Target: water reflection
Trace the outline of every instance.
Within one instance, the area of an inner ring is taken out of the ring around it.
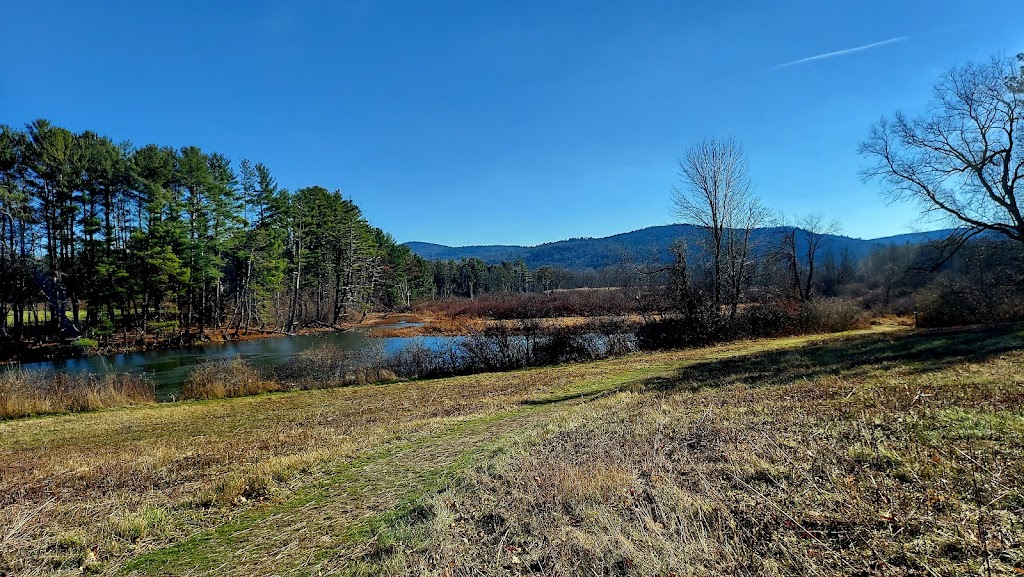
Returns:
[[[274,338],[246,341],[218,343],[202,346],[40,362],[12,366],[28,370],[43,370],[72,373],[107,373],[112,372],[144,375],[154,382],[159,397],[165,399],[178,392],[182,383],[196,365],[206,362],[238,357],[255,366],[272,366],[284,363],[300,352],[325,345],[340,346],[349,350],[360,350],[382,345],[386,353],[396,352],[414,340],[432,348],[443,347],[454,340],[449,337],[386,338],[382,339],[370,338],[362,331],[349,331]]]

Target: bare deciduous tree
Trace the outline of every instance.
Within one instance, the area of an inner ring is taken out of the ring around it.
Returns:
[[[984,63],[973,63],[951,68],[935,86],[930,104],[922,116],[912,118],[898,112],[893,119],[884,119],[872,128],[866,141],[860,144],[859,151],[875,163],[863,172],[866,179],[878,178],[888,185],[888,195],[895,200],[914,200],[922,204],[926,211],[946,218],[960,227],[951,244],[955,249],[977,234],[988,230],[1024,244],[1024,224],[1016,186],[1024,176],[1024,155],[1017,143],[1019,136],[1018,126],[1024,106],[1024,77],[1013,59],[998,57]]]
[[[831,242],[831,236],[839,232],[840,224],[837,220],[827,221],[822,215],[811,214],[798,218],[794,224],[789,226],[783,225],[782,239],[780,256],[788,271],[793,289],[801,303],[809,303],[814,293],[814,282],[819,252]]]
[[[725,297],[730,307],[730,316],[735,316],[746,283],[749,277],[754,246],[753,231],[767,220],[768,213],[754,194],[747,160],[742,146],[732,137],[723,139],[711,138],[692,146],[679,161],[681,184],[673,189],[672,198],[676,216],[681,221],[699,226],[708,233],[706,246],[711,263],[712,291],[715,308],[719,310]]]

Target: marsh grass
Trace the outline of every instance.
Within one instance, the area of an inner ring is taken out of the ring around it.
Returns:
[[[182,398],[187,399],[217,399],[253,395],[281,390],[280,384],[263,376],[261,372],[240,358],[210,362],[199,365],[192,371],[182,386]]]
[[[155,390],[153,384],[145,378],[126,374],[82,375],[11,369],[0,372],[0,419],[4,419],[46,414],[77,412],[150,403],[155,401]]]
[[[240,358],[214,361],[199,365],[190,373],[182,387],[182,398],[193,400],[207,400],[256,395],[272,392],[331,388],[372,384],[394,381],[398,378],[393,371],[382,365],[383,359],[382,352],[374,348],[351,350],[335,345],[324,345],[300,353],[288,363],[275,367],[259,368]]]

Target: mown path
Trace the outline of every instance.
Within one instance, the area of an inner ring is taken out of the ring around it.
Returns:
[[[625,389],[638,390],[675,375],[680,367],[763,352],[791,349],[838,338],[887,338],[873,331],[732,343],[703,349],[633,355],[604,361],[430,381],[281,394],[199,403],[178,403],[0,423],[0,525],[18,523],[18,532],[0,533],[0,572],[12,575],[75,574],[85,569],[115,574],[168,575],[336,574],[345,572],[368,551],[375,529],[408,512],[421,497],[434,493],[467,467],[484,462],[592,398]],[[267,477],[268,492],[254,498],[232,500],[222,486],[231,477],[250,483]]]
[[[277,575],[322,574],[340,570],[358,550],[375,525],[389,516],[402,512],[418,498],[437,488],[449,476],[512,436],[545,420],[552,409],[524,408],[513,412],[447,423],[433,428],[417,438],[379,451],[353,461],[337,463],[324,480],[284,502],[259,510],[192,537],[180,544],[148,554],[133,561],[125,567],[128,574],[191,575],[209,573],[221,575],[262,575],[270,566]]]
[[[681,365],[677,362],[649,364],[639,363],[630,370],[569,386],[557,385],[522,399],[520,406],[508,411],[435,421],[405,441],[352,460],[341,460],[327,466],[326,477],[285,501],[255,511],[194,536],[177,545],[151,552],[126,564],[126,574],[193,575],[201,574],[238,575],[266,574],[269,569],[275,575],[318,575],[344,572],[350,561],[361,553],[375,526],[407,510],[417,499],[440,488],[443,481],[507,443],[511,438],[528,434],[530,430],[551,420],[555,413],[570,410],[584,401],[620,388],[669,374]],[[749,344],[726,346],[689,356],[683,364],[750,354],[753,347]],[[765,341],[757,349],[783,349],[821,338]]]

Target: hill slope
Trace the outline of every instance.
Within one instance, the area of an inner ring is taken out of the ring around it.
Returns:
[[[577,270],[610,266],[621,263],[626,256],[638,260],[649,260],[655,253],[659,262],[666,262],[671,258],[669,247],[676,239],[683,239],[692,245],[702,237],[702,230],[692,225],[676,224],[651,227],[601,238],[575,238],[532,246],[497,245],[453,247],[423,242],[411,242],[405,243],[413,252],[429,260],[458,260],[464,258],[478,258],[490,264],[521,259],[530,267],[553,266]],[[858,258],[865,256],[878,246],[911,244],[944,238],[950,230],[938,230],[865,240],[838,235],[829,235],[825,250],[837,253],[845,251]],[[776,227],[758,229],[754,232],[758,239],[767,241],[776,240],[785,229]]]

